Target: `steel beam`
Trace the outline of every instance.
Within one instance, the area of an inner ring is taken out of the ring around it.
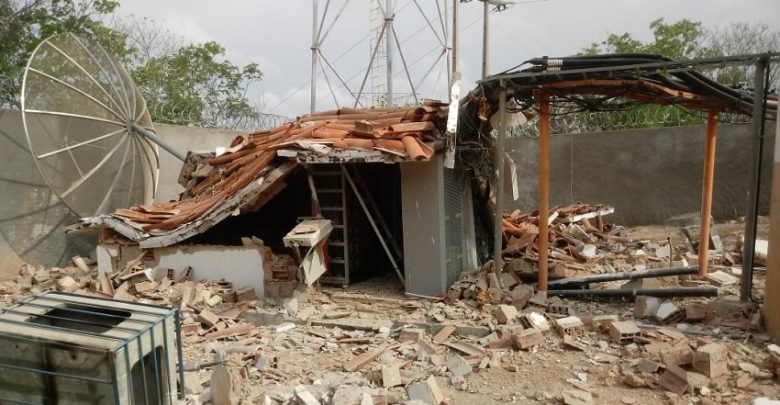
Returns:
[[[751,160],[749,164],[749,173],[748,194],[743,247],[742,258],[742,269],[740,295],[740,300],[746,302],[750,300],[752,287],[758,208],[761,174],[761,165],[763,150],[763,129],[765,121],[765,85],[768,61],[768,56],[762,56],[756,60],[754,80],[753,107],[751,132],[752,136],[752,149]]]

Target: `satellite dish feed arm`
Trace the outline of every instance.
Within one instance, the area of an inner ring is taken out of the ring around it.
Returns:
[[[148,130],[135,121],[130,124],[131,129],[136,132],[153,142],[164,149],[178,159],[183,162],[185,161],[186,157],[161,139],[154,133]]]

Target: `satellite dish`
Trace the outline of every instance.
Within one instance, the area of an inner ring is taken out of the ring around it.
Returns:
[[[42,176],[48,185],[73,212],[82,217],[111,212],[117,208],[150,203],[157,187],[158,173],[157,144],[183,160],[181,155],[160,144],[153,132],[153,126],[145,101],[129,75],[117,60],[95,41],[79,37],[71,33],[61,33],[48,38],[38,45],[32,54],[25,70],[22,88],[22,115],[24,131],[33,157]]]

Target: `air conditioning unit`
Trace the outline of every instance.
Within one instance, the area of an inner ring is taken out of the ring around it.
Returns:
[[[24,299],[14,306],[0,309],[0,403],[33,404],[173,404],[177,399],[176,378],[176,364],[182,364],[182,350],[179,327],[179,309],[59,292],[47,292]]]

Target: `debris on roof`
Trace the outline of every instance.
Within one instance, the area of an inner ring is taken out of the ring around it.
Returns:
[[[203,232],[237,211],[243,213],[257,210],[283,188],[281,181],[297,167],[297,161],[277,160],[278,156],[292,158],[319,157],[328,162],[359,163],[377,161],[392,162],[429,160],[443,143],[440,138],[447,115],[447,104],[434,100],[426,100],[422,106],[391,108],[356,109],[346,108],[306,115],[276,128],[235,137],[226,152],[217,156],[189,153],[180,181],[187,189],[179,201],[164,202],[118,210],[111,214],[85,218],[71,229],[107,226],[144,248],[168,246]]]

